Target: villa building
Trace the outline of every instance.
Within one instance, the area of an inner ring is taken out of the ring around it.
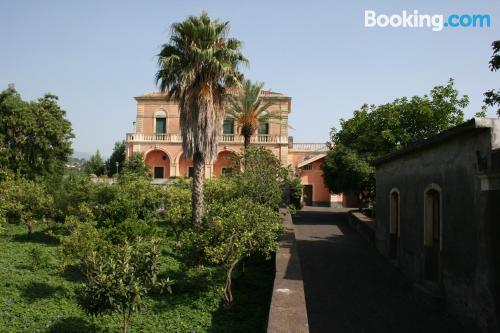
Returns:
[[[168,178],[189,177],[192,173],[192,160],[185,157],[182,150],[178,104],[174,101],[167,101],[164,93],[152,92],[135,97],[137,104],[137,112],[134,133],[126,133],[126,145],[127,157],[136,152],[144,154],[145,164],[150,167],[155,181],[159,183],[166,182]],[[304,186],[303,202],[307,205],[328,205],[332,202],[341,201],[341,196],[331,196],[323,181],[322,172],[320,166],[328,148],[326,143],[294,143],[288,132],[288,116],[291,111],[291,98],[283,94],[269,91],[261,91],[263,100],[272,98],[275,102],[269,111],[280,115],[279,119],[274,119],[266,123],[261,123],[256,134],[251,139],[252,144],[261,145],[273,152],[284,166],[290,166],[301,179]],[[222,135],[219,139],[218,157],[215,162],[204,165],[206,178],[215,177],[232,172],[230,156],[234,152],[239,152],[243,147],[244,138],[239,134],[235,120],[228,117],[224,119]]]

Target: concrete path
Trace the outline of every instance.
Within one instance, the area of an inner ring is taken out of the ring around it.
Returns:
[[[451,332],[455,333],[470,332],[445,315],[430,308],[414,298],[412,284],[392,265],[352,229],[347,224],[346,210],[329,208],[319,208],[309,207],[297,213],[292,219],[295,226],[298,250],[302,269],[310,333],[345,333],[380,332],[389,333],[426,332]]]

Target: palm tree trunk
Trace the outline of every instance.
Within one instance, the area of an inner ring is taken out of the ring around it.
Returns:
[[[193,157],[193,172],[194,170],[192,189],[192,220],[194,225],[200,225],[203,211],[204,201],[203,185],[204,179],[204,173],[205,163],[204,159],[200,153],[195,153]]]
[[[251,136],[247,135],[245,135],[244,138],[244,146],[245,150],[247,149],[250,144]]]

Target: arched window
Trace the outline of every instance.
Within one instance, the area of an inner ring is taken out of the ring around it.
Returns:
[[[437,184],[432,184],[427,186],[424,192],[424,273],[424,279],[436,282],[440,282],[441,249],[442,251],[442,194],[441,189]]]
[[[398,189],[393,189],[390,191],[389,206],[390,204],[389,211],[389,256],[394,259],[398,259],[399,250],[400,246],[400,194]]]
[[[155,112],[154,119],[154,125],[155,133],[160,134],[165,134],[167,131],[167,117],[166,113],[163,109],[159,109],[161,110]]]

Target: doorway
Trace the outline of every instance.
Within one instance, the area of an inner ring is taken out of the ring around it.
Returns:
[[[399,193],[396,189],[390,192],[390,212],[389,221],[390,219],[389,228],[389,255],[391,259],[398,259],[400,243],[400,202]]]
[[[441,254],[441,231],[442,227],[441,214],[441,193],[439,189],[435,188],[431,188],[425,192],[425,210],[424,233],[424,275],[425,279],[434,282],[439,283],[441,278],[440,274]]]
[[[303,188],[303,200],[305,205],[308,206],[312,206],[313,204],[313,185],[304,185]]]
[[[161,178],[159,179],[164,178],[164,167],[160,166],[155,166],[154,169],[154,178],[156,179]]]

